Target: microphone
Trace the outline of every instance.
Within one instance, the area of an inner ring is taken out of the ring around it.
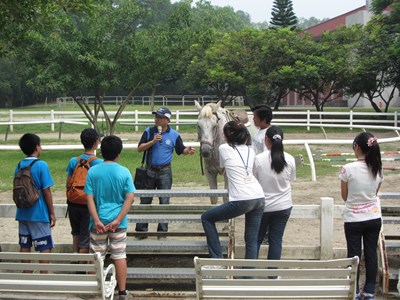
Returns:
[[[160,133],[161,135],[162,131],[162,126],[157,126],[158,133]],[[160,140],[159,143],[162,143],[162,140]]]

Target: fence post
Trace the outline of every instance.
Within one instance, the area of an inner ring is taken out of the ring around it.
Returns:
[[[354,111],[350,110],[349,121],[349,126],[350,128],[348,129],[353,130],[352,126],[353,124],[353,112]]]
[[[51,121],[55,122],[54,121],[54,111],[53,108],[50,112],[50,117]],[[55,127],[54,123],[51,123],[51,131],[53,132],[55,131]]]
[[[13,110],[9,110],[9,122],[13,122]],[[13,132],[13,125],[11,125],[9,126],[10,132]]]
[[[310,125],[311,120],[310,119],[310,110],[307,110],[307,124]],[[310,131],[310,127],[311,126],[307,126],[307,131]]]
[[[138,110],[135,110],[134,113],[134,123],[138,124],[139,123],[138,114]],[[136,124],[135,128],[135,132],[139,131],[138,130],[138,126]]]
[[[314,161],[313,157],[312,152],[308,144],[309,143],[304,143],[305,148],[309,159],[311,171],[311,179],[312,181],[316,181],[316,173]]]
[[[394,127],[398,127],[398,114],[396,110],[394,113]]]
[[[321,212],[320,229],[320,239],[321,255],[320,259],[333,259],[333,215],[334,207],[333,202],[334,204],[333,198],[329,197],[321,197],[321,203],[320,208]]]
[[[176,110],[176,130],[179,131],[179,118],[180,120],[179,110]]]

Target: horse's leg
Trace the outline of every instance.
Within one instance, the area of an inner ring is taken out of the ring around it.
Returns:
[[[210,189],[216,189],[218,188],[217,181],[217,174],[216,172],[212,172],[208,170],[206,170],[206,174],[209,184]],[[218,200],[218,197],[214,196],[211,196],[210,199],[211,204],[217,204]]]

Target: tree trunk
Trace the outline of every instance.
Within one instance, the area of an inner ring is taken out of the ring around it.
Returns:
[[[376,112],[382,112],[382,111],[379,107],[373,100],[373,97],[372,99],[370,98],[367,99],[370,101],[371,105]]]

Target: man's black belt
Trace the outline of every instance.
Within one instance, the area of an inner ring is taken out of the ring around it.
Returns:
[[[156,171],[160,171],[171,167],[171,164],[169,163],[164,165],[158,166],[153,166],[153,165],[149,168],[152,170]]]

